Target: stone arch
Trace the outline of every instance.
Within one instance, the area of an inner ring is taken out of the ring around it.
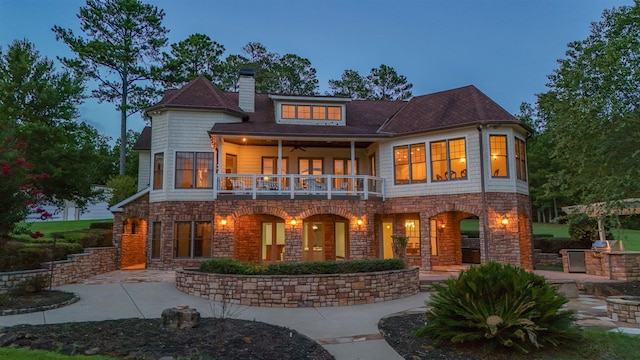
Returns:
[[[303,211],[299,215],[301,219],[305,219],[311,216],[323,214],[327,214],[336,215],[342,217],[346,219],[352,219],[355,215],[349,211],[343,208],[336,206],[328,205],[323,206],[318,206],[307,209]]]
[[[257,205],[255,206],[248,206],[242,207],[232,213],[231,216],[234,220],[238,220],[242,216],[258,214],[262,214],[275,216],[286,220],[289,216],[287,212],[281,208],[274,207],[268,206],[263,206]]]
[[[121,237],[120,262],[120,269],[144,268],[146,263],[146,254],[147,222],[144,218],[136,217],[128,217],[123,220],[122,225],[123,231]]]

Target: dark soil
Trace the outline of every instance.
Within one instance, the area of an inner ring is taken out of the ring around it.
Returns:
[[[261,359],[265,360],[300,359],[328,360],[335,358],[313,340],[292,330],[259,322],[231,319],[202,318],[196,328],[177,330],[169,330],[161,328],[161,319],[129,319],[42,325],[19,325],[0,330],[0,346],[15,346],[60,352],[67,355],[80,354],[98,354],[127,359],[157,359],[166,356],[183,359]]]
[[[0,314],[5,312],[8,314],[19,311],[22,313],[37,311],[39,311],[72,301],[76,295],[72,293],[55,290],[50,290],[37,293],[28,293],[18,296],[7,295],[9,300],[4,302],[0,302]]]

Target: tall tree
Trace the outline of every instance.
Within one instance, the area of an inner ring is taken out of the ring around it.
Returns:
[[[285,94],[308,95],[313,95],[317,93],[318,81],[316,77],[316,69],[312,67],[309,60],[294,54],[285,54],[279,61],[276,67],[276,71],[278,82],[278,92]]]
[[[65,29],[59,26],[52,27],[57,39],[65,42],[76,55],[76,59],[62,58],[63,63],[70,68],[98,82],[98,88],[92,91],[92,95],[100,101],[112,102],[120,112],[120,139],[126,139],[126,122],[128,116],[148,106],[157,95],[157,90],[150,84],[153,77],[152,66],[159,61],[160,51],[166,44],[168,30],[162,26],[164,11],[138,0],[87,0],[86,6],[80,8],[78,16],[81,23],[81,29],[87,38],[75,35],[71,29]],[[126,141],[121,141],[119,164],[119,174],[125,173],[126,153]]]
[[[334,96],[348,96],[355,100],[369,99],[373,96],[370,85],[367,83],[367,79],[361,76],[357,71],[349,69],[344,71],[340,80],[329,80],[329,85]]]
[[[281,55],[268,51],[263,44],[256,42],[250,42],[242,48],[244,55],[233,54],[228,56],[221,65],[218,75],[214,77],[214,83],[222,89],[228,91],[238,91],[238,73],[241,68],[251,68],[255,71],[256,91],[260,93],[274,93],[300,95],[312,95],[316,93],[318,85],[316,74],[316,69],[311,66],[311,62],[307,59],[294,54]]]
[[[563,179],[583,202],[615,200],[626,197],[640,197],[640,183],[636,181],[640,174],[640,120],[640,24],[640,2],[636,0],[633,5],[604,11],[601,21],[592,24],[590,34],[585,40],[569,43],[565,59],[559,61],[559,68],[549,77],[548,92],[538,95],[538,107],[547,120],[546,125],[550,133],[554,156],[563,168]]]
[[[51,202],[66,200],[72,200],[84,205],[87,198],[95,194],[91,188],[98,180],[98,172],[101,167],[98,163],[97,154],[106,144],[106,140],[88,125],[76,121],[77,106],[83,99],[83,81],[69,72],[56,72],[52,61],[41,57],[32,44],[25,40],[12,42],[5,52],[0,51],[0,133],[11,134],[16,140],[26,144],[22,151],[25,158],[36,165],[36,172],[50,174],[49,178],[43,180],[40,185],[44,196]]]
[[[357,72],[353,70],[345,70],[342,75],[340,80],[329,80],[329,86],[333,91],[333,95],[345,96],[349,96],[355,99],[380,100],[389,100],[398,101],[410,98],[412,95],[411,89],[413,85],[407,82],[407,78],[403,75],[398,75],[394,68],[383,64],[376,68],[372,68],[369,75],[363,77]]]
[[[209,36],[197,33],[191,35],[184,40],[171,45],[171,49],[170,53],[163,52],[162,57],[161,74],[159,77],[165,88],[178,87],[187,83],[196,77],[202,75],[213,81],[220,70],[222,62],[220,58],[225,50],[223,46],[216,42],[211,40]]]
[[[411,89],[413,85],[407,82],[407,78],[403,75],[398,75],[394,68],[383,64],[382,64],[377,68],[372,68],[370,73],[367,77],[368,82],[371,84],[374,99],[381,100],[393,100],[395,101],[409,99],[412,95]]]

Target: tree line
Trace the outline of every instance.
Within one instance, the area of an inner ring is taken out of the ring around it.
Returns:
[[[16,40],[0,51],[0,140],[9,139],[0,147],[1,187],[2,194],[16,194],[38,174],[49,174],[46,178],[38,178],[39,198],[56,203],[69,199],[81,205],[94,194],[91,185],[115,181],[128,186],[130,192],[136,189],[137,159],[130,150],[138,134],[126,129],[127,117],[153,104],[165,89],[178,87],[198,76],[205,76],[224,91],[237,91],[238,71],[245,67],[253,68],[256,75],[256,92],[308,95],[318,94],[316,71],[309,60],[294,54],[281,55],[267,50],[263,44],[250,42],[242,48],[242,54],[225,54],[225,47],[203,34],[193,34],[179,42],[168,45],[167,30],[163,25],[164,11],[139,0],[88,0],[79,12],[81,35],[59,26],[52,27],[55,37],[69,46],[75,57],[60,59],[64,69],[58,70],[50,59],[42,56],[28,40]],[[530,193],[539,221],[559,217],[559,206],[596,201],[611,201],[627,197],[639,197],[640,148],[639,135],[640,74],[638,67],[640,56],[640,6],[637,0],[631,5],[604,11],[601,21],[592,24],[591,33],[587,39],[570,43],[566,55],[549,77],[548,91],[538,95],[536,104],[523,104],[518,116],[535,130],[527,143]],[[330,79],[328,95],[345,96],[357,99],[398,101],[411,98],[412,84],[390,66],[382,64],[365,75],[347,68],[338,79]],[[78,119],[78,106],[88,97],[112,103],[120,113],[121,132],[115,148],[109,145],[109,139]],[[28,176],[26,169],[11,172],[11,162],[26,159],[35,166],[28,182],[15,179],[18,173]],[[87,89],[88,79],[98,85],[94,88]]]

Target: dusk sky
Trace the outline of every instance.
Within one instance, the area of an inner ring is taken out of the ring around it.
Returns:
[[[270,51],[283,55],[292,53],[309,59],[316,70],[322,95],[329,90],[327,80],[339,78],[345,69],[357,70],[361,75],[367,75],[371,68],[384,64],[391,66],[413,84],[413,95],[420,95],[473,84],[512,114],[517,114],[521,102],[535,102],[535,94],[545,91],[547,76],[557,68],[557,60],[564,57],[568,42],[587,38],[591,22],[600,21],[603,9],[633,4],[633,0],[540,0],[536,1],[502,0],[437,0],[358,1],[352,0],[272,0],[246,0],[224,1],[200,0],[159,0],[147,2],[164,9],[166,15],[163,23],[169,30],[169,43],[181,41],[193,33],[204,33],[227,48],[225,55],[241,53],[241,48],[249,42],[261,42]],[[73,57],[65,43],[56,41],[51,28],[55,25],[73,29],[79,35],[78,9],[86,3],[80,0],[0,0],[0,45],[3,50],[14,40],[26,38],[35,44],[40,54],[54,60],[59,56]],[[80,109],[80,119],[89,123],[106,135],[116,139],[119,135],[119,115],[114,105],[88,100]],[[140,131],[145,124],[137,114],[129,117],[128,128]]]

